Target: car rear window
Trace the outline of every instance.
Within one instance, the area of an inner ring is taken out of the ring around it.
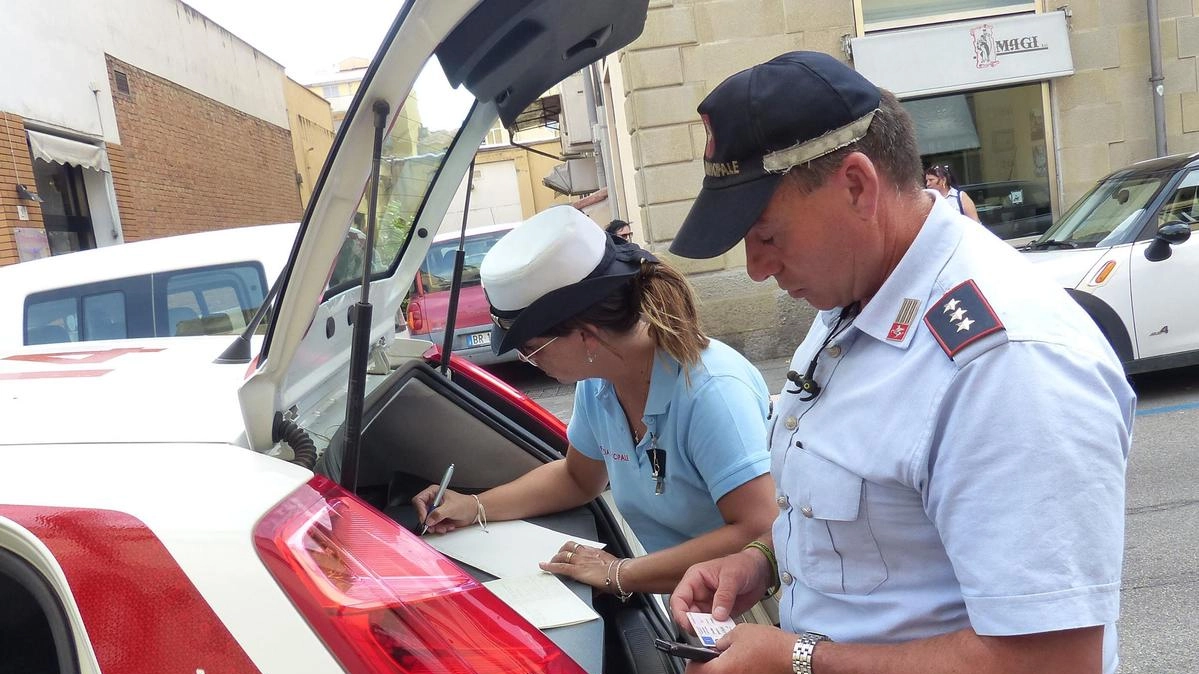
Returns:
[[[425,292],[439,292],[449,290],[452,281],[454,261],[459,242],[457,238],[433,243],[420,269],[421,282]],[[462,287],[476,286],[481,284],[479,268],[485,255],[491,248],[509,229],[485,234],[468,234],[463,246],[465,257],[462,276]]]

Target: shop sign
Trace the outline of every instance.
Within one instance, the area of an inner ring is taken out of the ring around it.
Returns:
[[[970,21],[870,35],[852,40],[853,64],[857,70],[877,84],[894,92],[901,97],[914,97],[1041,80],[1072,74],[1074,70],[1064,12],[1039,13]]]

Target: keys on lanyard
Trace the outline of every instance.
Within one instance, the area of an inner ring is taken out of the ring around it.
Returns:
[[[651,477],[655,482],[654,495],[662,495],[665,490],[666,460],[666,453],[664,449],[658,447],[656,434],[650,433],[650,447],[646,450],[651,466]]]

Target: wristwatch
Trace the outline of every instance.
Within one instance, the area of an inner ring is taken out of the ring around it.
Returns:
[[[799,635],[793,650],[792,662],[794,674],[813,674],[812,663],[812,657],[815,645],[821,641],[832,641],[827,635],[811,632],[805,632]]]

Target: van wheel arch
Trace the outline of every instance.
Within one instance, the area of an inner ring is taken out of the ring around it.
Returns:
[[[1081,306],[1097,325],[1122,362],[1127,363],[1133,360],[1133,351],[1130,336],[1123,322],[1117,313],[1106,303],[1092,295],[1068,288],[1065,292]]]

